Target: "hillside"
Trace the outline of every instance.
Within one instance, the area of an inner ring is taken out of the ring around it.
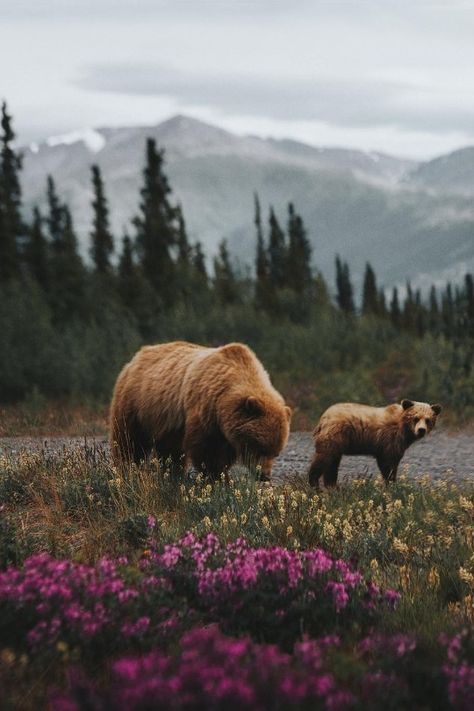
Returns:
[[[264,210],[272,203],[284,221],[287,201],[293,200],[304,218],[314,249],[314,262],[332,281],[334,256],[337,251],[349,261],[357,279],[369,258],[386,287],[410,278],[421,285],[447,278],[458,278],[468,269],[474,269],[474,209],[465,192],[449,187],[456,184],[456,170],[452,171],[442,180],[438,177],[439,191],[421,177],[435,161],[419,165],[414,162],[378,153],[332,148],[316,148],[295,141],[242,137],[188,117],[177,116],[154,127],[100,128],[53,138],[24,149],[23,185],[26,209],[36,203],[43,204],[46,177],[49,172],[54,176],[65,200],[71,204],[83,251],[86,255],[91,212],[90,165],[96,161],[102,169],[110,202],[113,228],[118,239],[128,229],[138,201],[145,140],[150,135],[165,149],[167,169],[177,199],[182,203],[191,237],[202,241],[208,253],[212,253],[224,236],[241,263],[251,263],[254,249],[253,192],[258,191]]]

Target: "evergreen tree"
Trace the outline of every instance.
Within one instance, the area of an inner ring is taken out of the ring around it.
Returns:
[[[454,336],[455,328],[454,300],[453,296],[452,285],[448,282],[442,297],[441,314],[444,335],[449,339]]]
[[[185,303],[190,303],[195,297],[194,271],[192,261],[192,248],[189,242],[186,227],[184,216],[180,204],[177,209],[177,260],[176,265],[177,287]]]
[[[379,313],[379,296],[377,286],[375,273],[369,262],[367,262],[365,272],[363,284],[362,303],[362,313],[365,315],[375,315]]]
[[[414,332],[416,325],[416,311],[415,300],[413,294],[412,288],[409,280],[406,285],[406,294],[404,306],[403,311],[402,322],[403,328],[410,332]]]
[[[438,301],[436,287],[432,284],[430,291],[429,302],[428,325],[430,331],[434,334],[438,334],[439,330],[440,322],[440,317]]]
[[[128,306],[134,311],[139,297],[139,283],[136,265],[134,262],[132,241],[128,234],[125,234],[122,240],[122,250],[119,258],[118,271],[118,289],[120,296],[123,300],[124,304]]]
[[[48,213],[47,222],[51,239],[51,258],[50,262],[51,276],[51,287],[49,291],[50,300],[56,322],[62,324],[72,319],[77,315],[84,315],[88,307],[85,300],[86,270],[77,249],[77,239],[74,231],[71,213],[67,205],[61,203],[57,195],[53,179],[48,176],[47,187]]]
[[[239,299],[238,286],[237,280],[231,264],[228,250],[226,240],[223,240],[219,245],[219,250],[218,254],[214,259],[214,287],[217,298],[224,304],[233,304],[237,303]]]
[[[467,335],[474,336],[474,282],[473,275],[469,273],[465,275],[464,285],[466,306],[466,321]]]
[[[393,288],[391,303],[390,301],[390,318],[392,323],[394,327],[398,329],[402,324],[402,317],[399,300],[398,291],[397,287]]]
[[[287,251],[285,235],[279,224],[273,209],[271,207],[269,219],[269,247],[268,251],[269,263],[269,272],[271,287],[275,289],[283,288],[286,284]]]
[[[426,331],[426,325],[427,315],[421,297],[421,293],[418,289],[415,296],[415,326],[418,337],[422,338]]]
[[[387,308],[385,291],[382,287],[379,291],[378,304],[378,312],[381,317],[387,317]]]
[[[311,284],[312,277],[311,272],[311,246],[306,234],[302,218],[295,212],[293,204],[291,202],[288,206],[289,219],[288,217],[288,231],[289,241],[287,263],[287,285],[299,294],[308,290]]]
[[[93,165],[91,169],[92,171],[93,199],[92,203],[93,213],[93,225],[91,233],[91,254],[96,272],[100,274],[110,273],[111,267],[110,259],[114,248],[113,237],[110,230],[109,223],[109,212],[106,198],[104,192],[104,187],[99,165]]]
[[[353,289],[351,281],[349,268],[347,263],[341,261],[341,260],[338,254],[336,257],[336,297],[337,303],[341,311],[350,314],[354,313],[355,309],[353,295]]]
[[[255,271],[256,273],[255,296],[256,307],[265,309],[269,307],[270,298],[269,265],[268,257],[264,239],[261,217],[260,205],[257,193],[254,194],[255,213],[254,222],[256,229],[257,242],[256,249]]]
[[[35,207],[33,213],[33,223],[30,230],[29,240],[28,240],[25,251],[25,259],[30,273],[45,292],[50,287],[50,277],[48,245],[43,229],[43,218],[38,207]]]
[[[64,215],[63,208],[57,194],[54,179],[49,175],[47,178],[47,202],[48,208],[47,223],[52,243],[53,250],[56,251],[61,250],[61,246],[63,234],[64,220]]]
[[[192,263],[197,274],[201,276],[205,281],[207,285],[208,277],[206,265],[205,256],[203,252],[201,242],[197,241],[192,249]]]
[[[21,191],[19,179],[19,172],[21,168],[21,159],[14,151],[12,145],[15,135],[11,123],[11,117],[8,113],[6,103],[3,101],[1,109],[1,124],[2,132],[0,136],[0,283],[5,282],[19,275],[20,271],[19,241],[25,232],[21,217]]]
[[[189,243],[184,216],[180,205],[179,204],[176,210],[178,223],[177,232],[178,263],[182,269],[186,270],[191,264],[192,252],[192,248]]]
[[[166,176],[163,170],[164,154],[162,150],[158,150],[154,139],[148,138],[146,145],[146,163],[143,173],[143,186],[140,193],[141,199],[139,215],[133,221],[136,228],[136,243],[141,263],[145,275],[161,297],[168,304],[172,302],[174,294],[175,271],[171,251],[176,243],[176,230],[175,225],[176,209],[172,207],[169,201],[171,190]]]

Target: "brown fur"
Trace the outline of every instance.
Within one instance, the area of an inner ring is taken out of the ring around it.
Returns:
[[[353,403],[341,403],[333,405],[323,413],[313,433],[316,448],[316,452],[309,471],[310,484],[317,485],[322,475],[326,487],[336,485],[340,460],[343,455],[370,455],[376,458],[381,473],[386,481],[395,481],[398,465],[406,450],[413,442],[429,433],[435,425],[441,406],[407,400],[403,400],[401,404],[393,404],[383,408],[379,408]]]
[[[254,353],[243,344],[234,343],[218,348],[208,348],[185,342],[174,342],[142,348],[119,374],[115,387],[110,411],[110,441],[114,462],[140,461],[150,455],[153,450],[161,457],[177,461],[184,457],[186,461],[216,477],[237,460],[260,465],[264,476],[268,478],[271,473],[272,461],[286,444],[289,432],[290,410],[279,393],[272,386],[268,375]]]

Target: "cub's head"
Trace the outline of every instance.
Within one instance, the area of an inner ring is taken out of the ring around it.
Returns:
[[[439,404],[435,404],[431,405],[427,403],[420,402],[404,399],[401,403],[403,410],[402,416],[404,421],[405,428],[411,436],[411,439],[421,439],[432,430],[435,425],[442,408]]]
[[[252,466],[261,466],[263,478],[270,478],[273,459],[281,452],[288,440],[291,415],[291,410],[280,397],[265,398],[254,395],[240,395],[230,395],[227,400],[226,405],[220,419],[222,430],[236,452],[238,460]]]

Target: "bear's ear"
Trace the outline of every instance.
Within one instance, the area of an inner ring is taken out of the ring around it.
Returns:
[[[434,404],[430,406],[432,410],[436,416],[439,415],[442,410],[442,406],[439,404]]]
[[[292,410],[289,406],[285,406],[285,410],[287,415],[288,420],[290,420],[292,415]]]
[[[249,396],[242,401],[242,407],[246,414],[252,416],[259,416],[264,413],[264,409],[262,404],[255,396]]]
[[[414,406],[414,402],[408,399],[404,399],[401,401],[401,405],[404,411]]]

